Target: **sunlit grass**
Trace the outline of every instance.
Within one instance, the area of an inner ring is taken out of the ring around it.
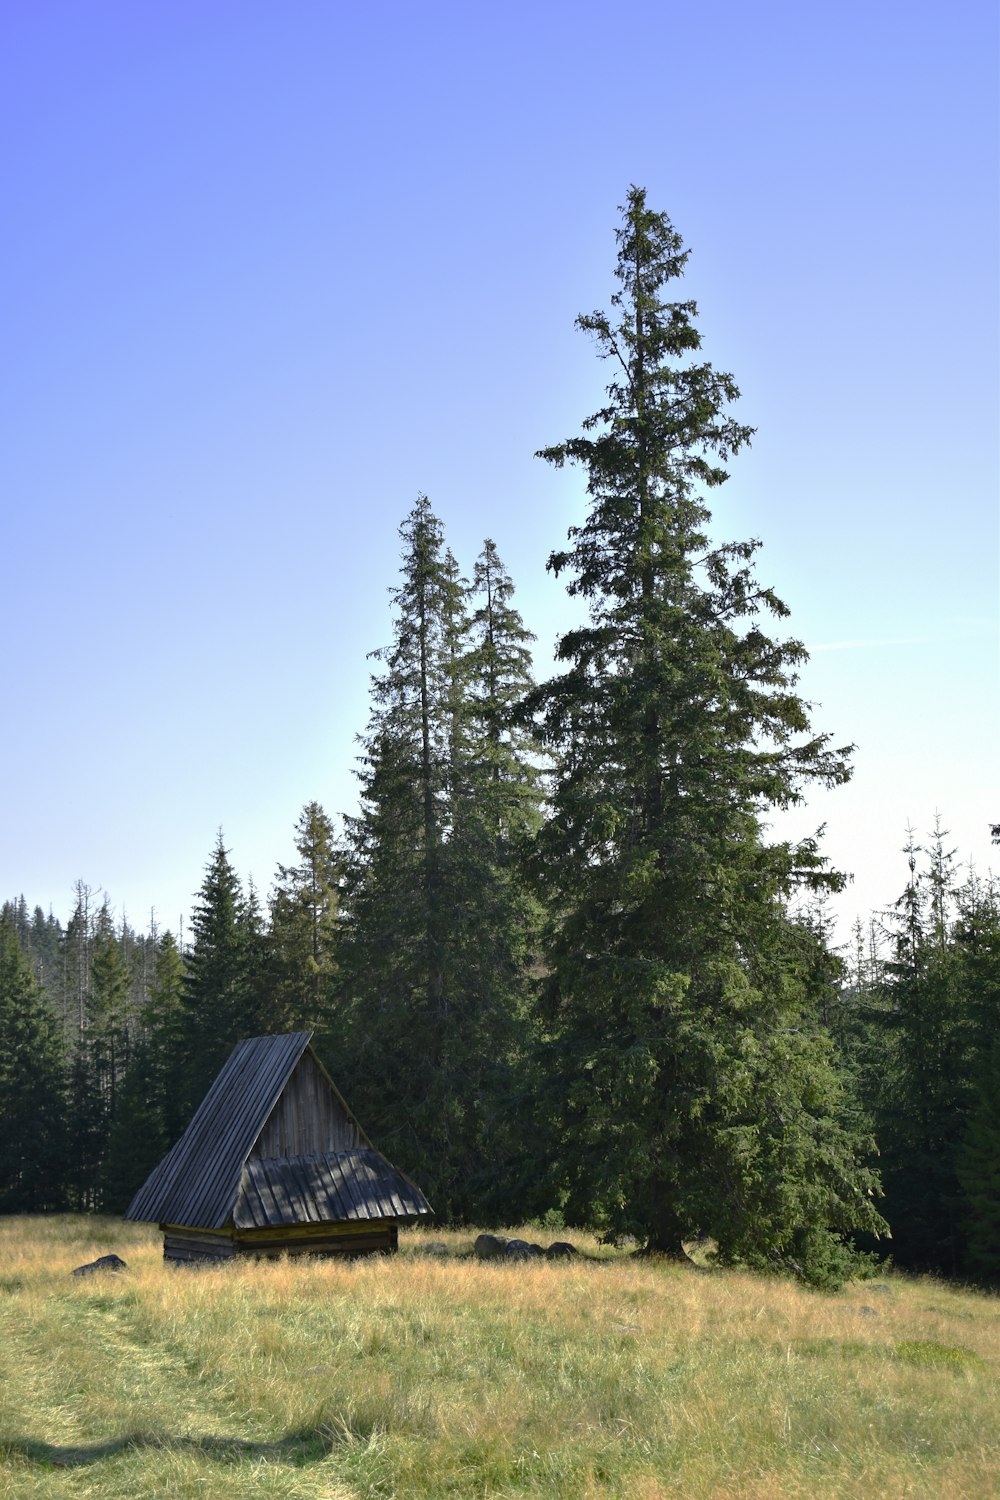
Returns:
[[[491,1265],[460,1257],[472,1234],[403,1232],[399,1257],[355,1262],[292,1260],[179,1270],[164,1267],[159,1234],[117,1221],[63,1218],[0,1220],[0,1495],[21,1496],[294,1496],[352,1500],[439,1496],[686,1497],[978,1497],[1000,1493],[1000,1301],[930,1281],[891,1277],[831,1295],[747,1275],[635,1260],[569,1234],[588,1255],[571,1261]],[[129,1263],[121,1275],[74,1280],[71,1268],[113,1249]],[[448,1259],[421,1253],[429,1238],[449,1243]]]

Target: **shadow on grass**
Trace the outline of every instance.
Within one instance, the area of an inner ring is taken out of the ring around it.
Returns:
[[[0,1459],[20,1459],[45,1468],[76,1468],[100,1462],[126,1452],[153,1449],[198,1453],[223,1463],[271,1458],[298,1466],[323,1459],[338,1445],[356,1438],[369,1438],[373,1431],[346,1423],[293,1431],[272,1442],[213,1436],[191,1437],[151,1432],[134,1432],[92,1444],[57,1445],[28,1437],[0,1438]]]

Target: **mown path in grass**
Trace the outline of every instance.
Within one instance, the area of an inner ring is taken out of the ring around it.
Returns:
[[[1000,1301],[936,1284],[889,1278],[881,1289],[859,1284],[834,1297],[760,1278],[631,1261],[626,1257],[500,1267],[422,1255],[420,1235],[408,1234],[396,1259],[363,1263],[291,1262],[178,1272],[163,1267],[158,1236],[134,1226],[70,1218],[0,1222],[0,1495],[22,1497],[286,1497],[367,1500],[533,1496],[769,1500],[779,1497],[926,1497],[931,1500],[1000,1494]],[[68,1270],[110,1248],[130,1262],[122,1276],[74,1281]],[[459,1252],[470,1236],[435,1234]]]
[[[295,1433],[275,1439],[224,1372],[207,1369],[200,1360],[189,1314],[163,1317],[151,1311],[145,1285],[135,1286],[133,1268],[165,1279],[167,1294],[180,1292],[179,1307],[198,1289],[197,1275],[171,1288],[173,1274],[159,1262],[159,1248],[148,1233],[111,1224],[103,1229],[129,1257],[130,1271],[120,1275],[73,1279],[66,1270],[106,1250],[86,1234],[92,1220],[21,1221],[44,1247],[43,1255],[30,1242],[15,1275],[18,1256],[7,1253],[0,1281],[0,1496],[29,1500],[70,1495],[139,1496],[347,1496],[324,1475],[303,1476],[302,1465],[322,1458],[328,1445],[319,1434]],[[51,1232],[70,1222],[70,1233]]]

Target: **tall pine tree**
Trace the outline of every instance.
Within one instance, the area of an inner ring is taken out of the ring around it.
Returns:
[[[726,463],[752,436],[727,410],[738,394],[734,380],[700,359],[695,303],[665,301],[662,288],[683,273],[688,254],[666,216],[647,209],[644,191],[632,188],[623,211],[612,315],[596,312],[577,320],[615,370],[605,406],[583,423],[583,434],[542,452],[551,463],[579,462],[587,472],[590,514],[549,564],[589,606],[590,622],[562,637],[557,649],[564,670],[537,695],[540,732],[558,761],[552,811],[539,840],[538,873],[549,910],[547,1006],[561,1070],[569,1081],[563,1152],[571,1211],[601,1218],[610,1233],[639,1235],[649,1247],[676,1255],[686,1234],[714,1235],[724,1258],[795,1266],[815,1280],[831,1274],[844,1232],[881,1223],[871,1201],[876,1178],[859,1160],[866,1146],[844,1122],[844,1101],[808,975],[817,968],[784,904],[795,887],[835,885],[814,843],[766,843],[762,824],[769,810],[799,801],[807,784],[836,785],[849,776],[845,754],[811,731],[806,706],[793,688],[805,648],[766,635],[758,617],[787,615],[785,605],[753,575],[756,541],[716,544],[702,493],[727,479]]]

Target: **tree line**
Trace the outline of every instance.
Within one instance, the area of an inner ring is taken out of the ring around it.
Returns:
[[[665,297],[688,257],[675,228],[633,187],[622,212],[612,309],[578,319],[613,372],[604,406],[541,458],[584,469],[590,509],[548,566],[587,607],[587,621],[560,638],[555,676],[537,684],[511,578],[490,539],[466,578],[425,495],[404,519],[390,643],[375,655],[371,709],[359,764],[360,811],[336,824],[315,801],[295,827],[296,864],[280,866],[266,903],[241,882],[219,833],[183,944],[170,933],[138,935],[81,885],[68,927],[15,900],[0,915],[0,1210],[120,1209],[180,1131],[236,1039],[305,1028],[377,1145],[417,1179],[444,1220],[495,1224],[548,1214],[675,1257],[695,1235],[714,1239],[721,1262],[790,1270],[818,1284],[837,1284],[867,1247],[904,1265],[993,1278],[1000,1269],[1000,1043],[1000,914],[993,884],[959,874],[939,829],[923,862],[911,836],[908,881],[895,910],[861,932],[847,961],[831,947],[825,901],[844,884],[814,839],[768,839],[767,815],[850,776],[850,751],[816,730],[796,686],[805,648],[774,630],[788,609],[756,576],[757,541],[718,542],[706,499],[753,433],[732,416],[737,384],[702,358],[695,303]]]

